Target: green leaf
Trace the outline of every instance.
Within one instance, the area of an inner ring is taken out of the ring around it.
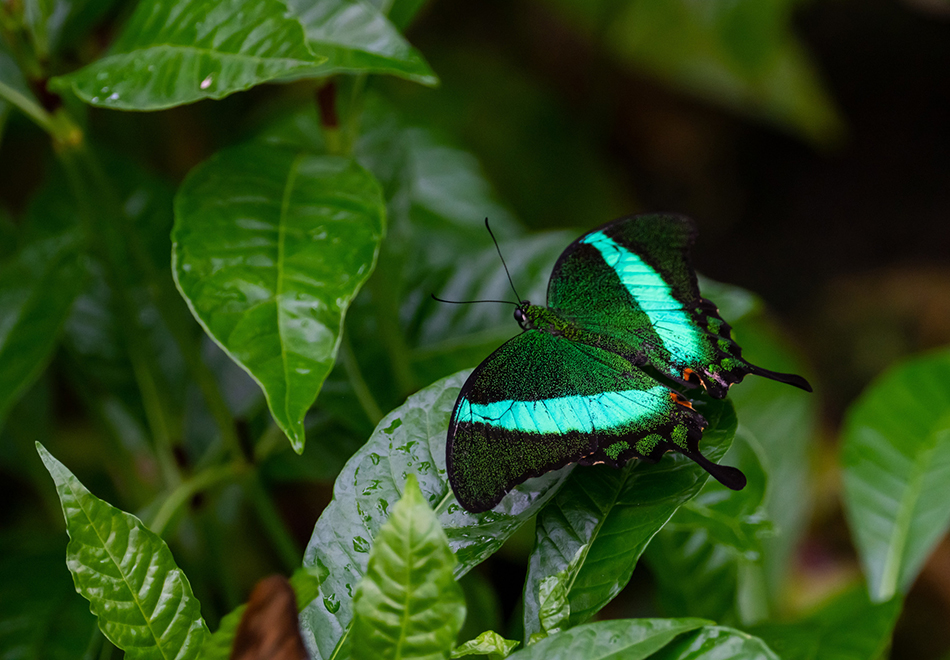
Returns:
[[[843,470],[845,511],[869,585],[872,601],[879,602],[890,600],[898,591],[906,593],[932,550],[950,527],[950,388],[946,376],[950,367],[950,351],[944,350],[910,360],[891,369],[873,383],[848,411],[841,457]]]
[[[54,88],[71,87],[82,100],[93,105],[126,110],[157,110],[209,98],[219,99],[267,81],[308,71],[323,60],[308,49],[302,27],[294,18],[287,16],[287,7],[278,0],[222,0],[210,3],[203,0],[142,0],[107,55],[80,70],[52,80]]]
[[[111,642],[124,651],[130,660],[179,659],[195,658],[208,632],[187,578],[177,566],[166,544],[137,518],[114,507],[92,495],[65,467],[37,442],[37,450],[55,483],[62,506],[70,539],[67,549],[67,562],[77,591],[90,602],[90,608],[98,618],[100,629]]]
[[[582,545],[577,550],[569,565],[554,575],[546,577],[541,581],[538,591],[538,608],[539,632],[531,635],[530,642],[533,643],[559,631],[568,625],[570,614],[570,603],[568,597],[572,582],[580,567],[580,563],[586,558],[587,545]]]
[[[721,626],[705,626],[697,631],[684,635],[658,652],[651,658],[660,660],[779,660],[779,656],[774,653],[763,640],[738,630]],[[837,657],[823,655],[821,657]],[[783,656],[781,660],[789,660]]]
[[[510,660],[574,660],[580,658],[595,660],[639,660],[650,657],[680,635],[710,622],[700,619],[628,619],[597,622],[578,626],[548,637],[509,656]]]
[[[657,594],[661,613],[700,616],[721,621],[731,621],[737,618],[735,614],[738,595],[739,569],[739,559],[732,549],[711,541],[708,530],[701,528],[674,531],[663,529],[651,541],[646,550],[645,555],[657,583]]]
[[[438,520],[423,495],[413,474],[409,474],[404,484],[403,495],[395,505],[387,522],[380,528],[368,560],[366,572],[358,587],[353,603],[354,614],[352,655],[355,660],[444,658],[452,646],[465,618],[465,602],[452,570],[457,562]]]
[[[316,68],[306,73],[307,77],[360,72],[391,74],[428,85],[437,85],[438,79],[418,52],[407,43],[398,30],[377,8],[363,0],[336,0],[328,2],[309,2],[305,0],[287,0],[287,6],[303,25],[308,45],[313,52],[327,60]]]
[[[621,470],[598,466],[577,468],[566,484],[538,517],[535,548],[531,555],[524,591],[524,622],[526,639],[539,630],[539,587],[544,579],[565,569],[582,546],[588,546],[572,575],[569,592],[570,625],[575,626],[589,619],[626,585],[640,556],[649,542],[680,506],[695,496],[706,481],[708,473],[681,454],[670,453],[654,466],[634,460]],[[732,404],[727,401],[714,401],[698,407],[709,422],[701,444],[702,451],[711,461],[718,461],[727,451],[735,434],[737,421]]]
[[[77,231],[65,230],[30,242],[0,267],[0,420],[23,391],[33,382],[45,366],[56,344],[60,331],[85,280],[85,272],[80,256],[80,239]]]
[[[769,623],[753,627],[748,630],[761,638],[784,660],[813,660],[817,658],[846,658],[850,660],[876,660],[883,657],[890,643],[893,629],[901,610],[902,600],[899,596],[884,603],[874,604],[870,600],[863,584],[838,596],[811,614],[797,621],[788,623]]]
[[[388,18],[401,30],[405,30],[422,7],[428,0],[395,0],[391,3]],[[383,4],[382,0],[372,0],[373,4],[378,5]]]
[[[452,658],[458,658],[473,655],[487,655],[490,660],[504,660],[518,646],[520,642],[506,639],[494,631],[489,630],[481,633],[478,637],[463,644],[454,649],[450,656]]]
[[[352,595],[366,571],[368,556],[376,536],[388,515],[390,505],[400,498],[406,478],[414,473],[418,479],[422,493],[433,508],[459,560],[455,575],[461,576],[496,551],[512,533],[539,510],[567,476],[569,470],[552,472],[516,487],[495,510],[475,515],[457,505],[445,476],[445,442],[449,417],[462,385],[470,372],[465,371],[441,380],[409,397],[406,402],[383,419],[365,445],[347,463],[334,485],[334,498],[318,520],[305,554],[304,564],[308,566],[326,566],[330,575],[321,587],[321,597],[304,611],[301,623],[302,633],[312,656],[319,659],[344,657],[351,638]]]
[[[260,145],[247,145],[220,152],[190,173],[176,197],[173,237],[174,274],[181,293],[208,334],[261,385],[274,418],[300,454],[304,445],[303,417],[314,400],[335,359],[346,309],[373,269],[384,225],[385,211],[381,192],[374,178],[353,161],[339,157],[307,155]]]

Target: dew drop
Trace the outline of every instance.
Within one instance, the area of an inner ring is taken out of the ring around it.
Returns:
[[[369,542],[364,538],[360,536],[356,536],[353,540],[353,545],[354,551],[361,553],[368,553],[370,548]]]
[[[455,504],[450,504],[447,510],[447,513],[451,514],[455,513],[459,511],[461,507],[459,505]]]
[[[384,499],[379,499],[377,505],[378,510],[384,515],[388,515],[388,502]]]
[[[380,456],[379,455],[375,453],[371,453],[370,456],[373,465],[378,465],[380,460]]]

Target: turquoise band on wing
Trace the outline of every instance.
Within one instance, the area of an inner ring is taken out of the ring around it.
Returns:
[[[682,303],[673,296],[671,288],[659,273],[650,266],[638,255],[628,250],[600,231],[595,231],[582,238],[579,242],[591,245],[599,251],[605,261],[616,273],[622,284],[647,316],[667,351],[681,363],[689,364],[704,350],[694,323],[683,309]]]
[[[459,422],[482,423],[491,425],[501,429],[541,434],[560,434],[572,431],[591,433],[614,430],[629,427],[635,419],[638,409],[645,416],[656,412],[659,403],[664,408],[671,407],[668,388],[658,385],[648,390],[631,390],[608,392],[596,395],[578,395],[530,401],[503,400],[485,404],[474,404],[467,400],[460,401],[456,417]]]

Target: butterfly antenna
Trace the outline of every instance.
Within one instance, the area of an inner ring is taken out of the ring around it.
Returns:
[[[497,300],[483,300],[461,301],[455,301],[444,299],[438,297],[433,294],[430,294],[433,299],[439,302],[454,304],[486,303],[495,303],[512,304],[518,307],[518,304],[511,301]]]
[[[504,268],[510,284],[515,295],[520,304],[522,300],[515,287],[509,271],[501,252],[499,244],[490,227],[488,218],[486,216],[485,225],[495,245],[496,249]]]

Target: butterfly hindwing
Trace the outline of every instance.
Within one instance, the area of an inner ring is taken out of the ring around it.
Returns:
[[[447,446],[447,467],[449,480],[460,503],[472,513],[493,508],[511,488],[527,479],[574,462],[606,462],[618,466],[635,457],[654,458],[667,449],[695,453],[705,420],[681,396],[663,386],[619,355],[538,330],[528,330],[505,343],[473,372],[460,393],[451,417]]]
[[[698,379],[712,397],[723,398],[730,385],[741,380],[749,372],[811,390],[806,381],[798,376],[771,372],[752,365],[741,357],[741,348],[732,340],[730,326],[721,318],[714,304],[700,296],[696,276],[690,263],[688,251],[695,238],[695,227],[688,218],[675,215],[653,214],[621,218],[583,235],[566,249],[554,267],[548,286],[548,306],[597,336],[618,341],[627,348],[627,358],[638,364],[648,363],[660,373],[678,382],[692,384]],[[609,350],[617,350],[605,342],[603,346]]]

